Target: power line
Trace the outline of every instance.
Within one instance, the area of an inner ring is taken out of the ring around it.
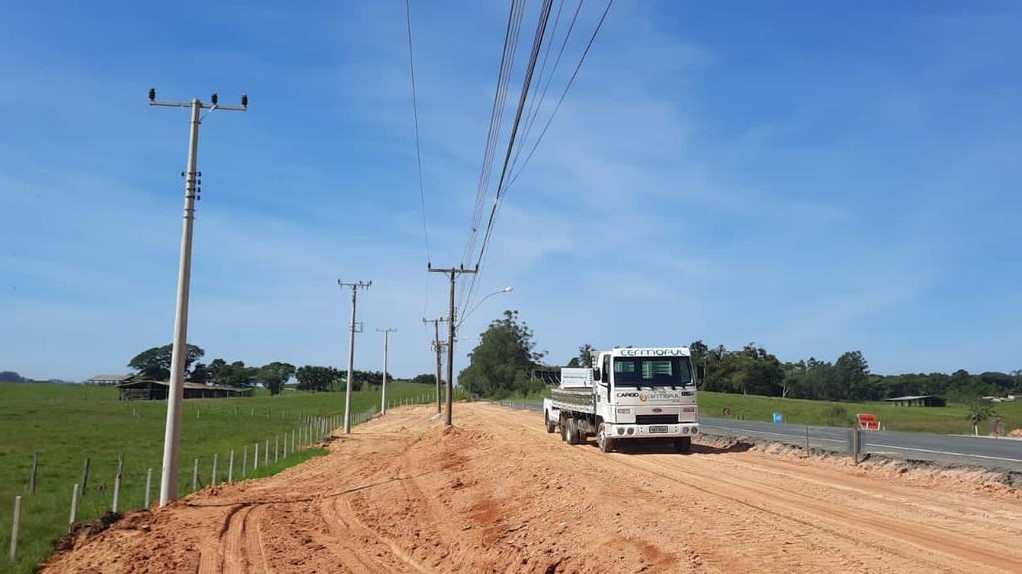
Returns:
[[[527,120],[525,132],[522,140],[523,144],[528,138],[541,109],[546,94],[551,84],[562,57],[568,41],[574,28],[584,0],[579,0],[568,28],[562,42],[550,73],[538,99],[538,102],[532,114],[527,116]],[[519,146],[511,167],[513,173],[519,159],[523,146]],[[545,66],[546,56],[544,58],[544,65],[541,69],[540,79],[542,79],[542,71]],[[547,55],[553,44],[548,44]],[[555,19],[555,33],[557,23]],[[552,41],[554,34],[551,34]]]
[[[509,86],[524,14],[524,0],[512,0],[511,4],[492,110],[489,130],[486,143],[470,230],[462,262],[467,262],[474,255],[481,220],[488,191],[496,147],[500,138],[500,128],[504,116]],[[468,290],[464,283],[459,287],[459,297],[463,299]]]
[[[412,31],[410,11],[410,0],[406,0],[406,15],[409,59],[415,134],[416,153],[418,170],[420,193],[420,203],[425,244],[427,255],[427,261],[431,262],[428,234],[426,212],[424,182],[421,157],[421,152],[417,106],[417,93],[415,77],[413,52]]]
[[[549,17],[552,4],[552,0],[545,0],[542,7],[526,73],[521,90],[514,122],[512,126],[500,176],[496,190],[493,204],[482,243],[476,263],[477,270],[481,263],[490,239],[508,171],[511,157],[532,80]],[[474,275],[465,300],[467,304],[475,287],[477,275]]]
[[[488,134],[481,168],[469,237],[463,257],[463,261],[467,261],[473,253],[488,190],[494,155],[499,138],[507,97],[507,92],[516,53],[518,40],[524,15],[524,0],[512,0],[494,97]]]
[[[614,1],[615,0],[608,0],[607,5],[577,65],[574,71],[549,118],[519,170],[514,175],[509,183],[509,187],[515,182],[525,168],[551,124],[555,115],[561,106],[569,90],[576,78],[595,39],[603,24],[608,12]]]

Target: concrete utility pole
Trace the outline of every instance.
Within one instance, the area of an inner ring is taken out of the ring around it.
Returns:
[[[187,353],[187,325],[190,288],[191,258],[195,201],[199,199],[201,172],[197,171],[198,141],[201,109],[215,110],[247,111],[248,95],[241,95],[241,106],[222,106],[218,104],[218,95],[213,93],[208,104],[196,98],[189,102],[169,102],[156,100],[156,89],[150,89],[148,94],[149,104],[154,106],[191,108],[189,149],[186,172],[182,174],[186,180],[185,184],[183,225],[176,304],[174,336],[172,352],[163,462],[159,503],[161,507],[177,497],[177,479],[180,461],[180,431],[182,416],[183,387]]]
[[[457,276],[463,274],[474,274],[478,272],[478,266],[472,269],[465,269],[463,265],[457,268],[439,269],[433,269],[428,263],[428,271],[448,274],[450,279],[450,305],[448,321],[449,327],[448,350],[448,363],[446,389],[446,403],[445,426],[452,426],[453,386],[453,367],[455,343],[455,315],[456,311],[455,302],[455,288]]]
[[[430,320],[423,318],[423,322],[427,324],[430,323],[434,324],[435,330],[435,338],[432,347],[436,355],[436,369],[435,376],[436,398],[436,412],[439,416],[441,412],[441,390],[440,386],[441,382],[442,361],[443,345],[440,339],[439,332],[439,324],[445,322],[447,319],[441,318]]]
[[[345,406],[343,428],[344,434],[350,434],[351,420],[350,406],[353,381],[354,351],[354,345],[356,330],[356,315],[357,293],[358,289],[368,289],[371,285],[371,281],[367,282],[359,281],[356,283],[346,283],[338,279],[337,283],[342,289],[345,287],[351,287],[352,291],[352,309],[350,329],[350,336],[348,369],[345,400]]]
[[[397,331],[395,328],[391,328],[381,329],[377,328],[376,331],[384,333],[384,357],[383,380],[381,390],[381,414],[386,414],[386,387],[388,372],[388,351],[389,333]]]

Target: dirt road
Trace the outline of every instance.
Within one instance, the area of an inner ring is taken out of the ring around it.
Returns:
[[[156,513],[137,512],[53,559],[43,572],[193,572],[370,573],[405,572],[1022,572],[1022,498],[1016,491],[938,476],[853,467],[839,461],[807,460],[764,452],[696,446],[688,457],[659,446],[606,455],[591,445],[570,446],[544,431],[540,415],[483,404],[458,404],[455,413],[455,427],[446,432],[427,406],[394,410],[330,444],[331,453],[270,478],[201,492]]]

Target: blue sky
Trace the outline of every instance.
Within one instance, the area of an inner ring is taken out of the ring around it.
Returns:
[[[876,373],[1022,369],[1022,306],[1018,184],[1022,177],[1021,9],[1016,2],[825,4],[813,2],[617,2],[537,154],[505,195],[475,298],[509,285],[516,291],[485,300],[461,327],[458,369],[487,323],[505,308],[518,309],[553,363],[568,361],[579,345],[675,345],[698,339],[735,348],[753,340],[785,360],[834,359],[846,350],[861,349]],[[358,307],[367,332],[357,337],[357,368],[382,369],[382,339],[374,328],[392,326],[390,370],[401,377],[432,371],[431,333],[420,320],[446,312],[446,284],[427,273],[415,156],[403,1],[326,3],[7,3],[0,25],[0,207],[6,236],[0,248],[0,366],[32,377],[77,379],[122,371],[133,354],[172,339],[188,112],[146,106],[146,90],[156,86],[161,99],[185,100],[218,91],[224,104],[250,94],[248,113],[214,113],[204,121],[200,142],[203,195],[196,224],[189,340],[207,349],[207,358],[345,366],[350,295],[337,289],[336,279],[374,281]],[[430,256],[436,267],[460,263],[468,237],[507,16],[507,2],[413,2],[412,9]],[[587,1],[547,98],[554,101],[605,4]],[[530,0],[510,100],[516,97],[539,2]]]

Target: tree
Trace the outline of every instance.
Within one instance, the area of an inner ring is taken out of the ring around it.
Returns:
[[[859,350],[843,353],[834,364],[838,384],[845,390],[845,396],[853,401],[874,400],[882,398],[873,394],[868,387],[869,377],[869,371],[868,364]]]
[[[160,347],[153,347],[138,354],[128,363],[128,367],[134,369],[139,376],[158,381],[166,381],[170,379],[170,374],[173,344]],[[185,362],[185,378],[188,379],[188,371],[191,365],[204,355],[204,351],[196,345],[188,344]]]
[[[428,385],[435,386],[436,377],[435,374],[420,374],[412,378],[410,382],[414,384],[423,384]],[[440,382],[443,384],[443,381]]]
[[[591,368],[593,367],[593,353],[596,351],[592,344],[586,343],[579,347],[578,362],[577,366]]]
[[[204,363],[199,362],[194,365],[189,378],[191,382],[208,385],[212,384],[213,378],[212,372],[209,369]]]
[[[307,365],[296,370],[295,375],[298,381],[297,389],[302,390],[316,391],[319,392],[332,390],[335,382],[341,377],[341,372],[332,367],[315,366]]]
[[[26,380],[18,373],[13,371],[2,371],[0,374],[0,382],[22,382]]]
[[[235,387],[249,387],[255,384],[255,380],[258,374],[258,368],[246,367],[243,361],[237,361],[227,364],[222,361],[223,365],[217,369],[213,378],[214,384]]]
[[[459,374],[459,385],[467,391],[484,396],[501,397],[517,391],[524,394],[542,389],[543,381],[533,382],[530,376],[531,370],[538,366],[544,354],[534,350],[533,333],[524,322],[519,322],[517,311],[506,310],[503,319],[493,321],[485,332],[480,335],[480,342],[469,355],[471,364]]]
[[[281,392],[285,383],[295,374],[296,370],[295,366],[288,363],[278,362],[272,362],[259,368],[258,378],[262,379],[263,382],[272,395],[279,395]]]
[[[990,402],[977,395],[970,398],[967,403],[968,411],[967,417],[973,427],[974,435],[978,435],[978,425],[992,417],[994,414],[993,406]]]
[[[690,352],[692,361],[695,366],[701,366],[705,367],[709,358],[710,351],[706,344],[699,340],[697,340],[689,345]]]

